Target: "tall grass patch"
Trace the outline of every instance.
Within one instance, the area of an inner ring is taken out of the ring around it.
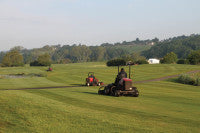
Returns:
[[[200,86],[200,77],[196,75],[181,74],[178,78],[178,80],[177,80],[179,83],[193,85]]]

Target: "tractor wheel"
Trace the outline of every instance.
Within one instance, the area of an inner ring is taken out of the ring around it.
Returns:
[[[87,84],[85,85],[89,87],[91,85],[89,83],[85,83]]]
[[[108,95],[110,91],[108,87],[105,87],[104,90],[105,95]]]
[[[101,84],[100,81],[97,85],[98,86],[102,85]]]
[[[114,91],[114,96],[117,97],[121,96],[120,95],[120,92],[117,90]]]
[[[102,90],[99,90],[98,93],[100,95],[102,95]]]
[[[134,95],[133,93],[133,97],[138,97],[139,96],[139,92],[136,88]]]

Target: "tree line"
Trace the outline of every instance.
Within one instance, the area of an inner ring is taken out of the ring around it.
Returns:
[[[148,46],[152,44],[156,43],[160,40],[157,38],[145,40],[141,40],[137,37],[136,40],[128,42],[126,41],[114,43],[104,43],[99,46],[88,46],[80,44],[79,45],[73,44],[75,45],[62,45],[64,46],[58,45],[53,45],[51,46],[47,45],[41,48],[27,49],[24,48],[20,46],[16,46],[9,51],[15,50],[19,51],[23,56],[24,62],[26,64],[28,64],[34,61],[38,58],[38,56],[46,53],[49,54],[53,63],[66,63],[73,62],[73,63],[77,62],[98,61],[103,61],[110,60],[115,58],[119,58],[127,54],[133,54],[132,50],[135,53],[141,53],[139,52],[144,50],[142,49],[147,49],[150,47],[142,47],[144,46]],[[0,52],[0,62],[2,61],[3,57],[6,53],[7,52]],[[137,46],[141,46],[139,51],[134,51]]]
[[[173,52],[167,53],[162,59],[161,57],[160,63],[165,64],[190,64],[195,65],[200,64],[200,50],[195,50],[197,51],[192,51],[188,56],[186,59],[178,59],[177,55]],[[133,55],[131,56],[132,55],[125,56],[121,58],[111,60],[107,61],[107,66],[116,66],[130,64],[132,65],[149,64],[149,62],[147,62],[146,58],[142,56],[140,56],[136,54],[135,56],[135,53],[133,57]]]
[[[9,51],[11,51],[15,50],[20,52],[22,54],[23,58],[25,64],[28,64],[36,60],[37,60],[38,56],[41,55],[45,54],[49,54],[50,57],[53,63],[73,63],[80,62],[99,61],[104,61],[116,58],[119,58],[125,55],[131,53],[127,50],[123,48],[125,47],[118,47],[114,46],[110,47],[96,46],[76,45],[71,46],[67,45],[62,46],[58,45],[53,45],[55,46],[46,46],[42,48],[27,50],[29,49],[20,49],[17,47],[14,48]],[[2,62],[3,57],[9,52],[1,52],[0,55],[0,61]]]
[[[155,45],[153,46],[148,50],[142,52],[142,55],[146,57],[147,58],[161,58],[167,54],[167,53],[174,52],[177,56],[178,58],[182,59],[186,59],[189,54],[193,51],[195,50],[199,50],[200,48],[200,35],[192,34],[194,35],[186,36],[182,36],[171,38],[161,41],[160,41]]]
[[[25,64],[29,64],[36,65],[41,64],[42,60],[48,60],[48,63],[42,63],[43,64],[49,64],[49,62],[54,63],[74,63],[79,62],[102,61],[106,61],[120,58],[126,61],[131,61],[135,63],[145,63],[146,59],[154,57],[163,59],[160,61],[166,62],[166,58],[162,58],[167,54],[172,52],[177,55],[177,59],[182,59],[182,62],[186,62],[193,59],[194,55],[190,55],[193,50],[194,51],[200,49],[200,35],[191,35],[189,36],[182,36],[171,38],[165,40],[159,41],[159,39],[155,38],[151,40],[140,40],[138,37],[135,41],[118,43],[111,44],[107,43],[102,44],[99,46],[88,46],[79,44],[79,45],[73,44],[75,45],[53,45],[51,46],[47,45],[41,48],[27,49],[19,46],[13,47],[10,51],[6,52],[0,52],[0,61],[2,65],[11,66],[15,66],[16,63],[21,65]],[[149,44],[151,46],[148,50],[140,50],[144,52],[134,51],[134,49],[138,46],[144,47]],[[194,60],[192,64],[196,64],[197,60]],[[22,63],[16,62],[20,59]],[[9,63],[13,61],[14,63]],[[11,55],[17,55],[16,56]],[[181,60],[178,61],[181,62]]]

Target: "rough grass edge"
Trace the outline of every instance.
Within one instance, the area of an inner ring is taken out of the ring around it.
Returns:
[[[177,80],[179,83],[192,85],[199,86],[200,86],[200,77],[193,77],[187,74],[181,74],[178,78]]]

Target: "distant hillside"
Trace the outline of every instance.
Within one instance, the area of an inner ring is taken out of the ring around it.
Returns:
[[[157,38],[150,40],[139,40],[138,37],[135,41],[127,42],[125,41],[121,43],[116,43],[112,44],[108,43],[101,44],[100,46],[88,46],[79,44],[79,45],[73,44],[75,45],[62,45],[64,46],[58,45],[53,45],[51,46],[47,45],[41,48],[27,49],[24,48],[19,46],[12,48],[21,52],[24,58],[24,63],[29,63],[37,59],[38,56],[42,54],[47,53],[51,56],[54,63],[76,62],[99,61],[103,61],[121,57],[125,55],[131,54],[134,53],[139,53],[145,50],[147,50],[151,48],[153,44],[155,44],[158,40]],[[3,55],[4,57],[5,52],[1,52],[0,55],[0,60],[1,62]]]
[[[120,49],[126,52],[126,54],[136,53],[140,53],[141,52],[149,49],[155,44],[160,41],[158,40],[160,39],[156,38],[151,40],[147,39],[149,40],[139,40],[139,38],[138,38],[134,41],[129,41],[131,42],[124,41],[121,43],[113,43],[115,44],[108,43],[104,43],[99,46],[103,46],[101,47],[109,48]]]
[[[142,55],[148,58],[156,57],[157,58],[161,58],[165,55],[170,52],[173,52],[177,54],[179,58],[186,58],[189,53],[193,50],[197,50],[200,49],[200,35],[193,35],[189,36],[182,36],[171,38],[161,41],[157,38],[150,40],[141,40],[138,38],[134,41],[126,42],[125,40],[124,42],[111,44],[112,43],[104,43],[99,46],[88,46],[79,44],[79,45],[73,44],[75,45],[53,45],[51,46],[47,45],[41,48],[28,49],[22,48],[24,47],[16,46],[10,50],[14,49],[20,51],[24,58],[24,63],[29,63],[37,59],[38,56],[47,53],[51,56],[53,63],[60,63],[77,62],[100,61],[104,61],[116,58],[118,58],[137,53]],[[0,55],[0,61],[1,61],[6,52],[1,52]]]
[[[200,48],[200,35],[192,35],[188,36],[182,36],[166,39],[168,40],[161,41],[157,43],[157,44],[153,46],[148,50],[142,52],[142,56],[143,55],[148,58],[161,58],[167,54],[167,53],[172,52],[176,53],[179,59],[180,58],[186,58],[189,53],[193,50],[199,50]]]
[[[130,45],[126,45],[122,46],[114,46],[114,47],[123,49],[124,50],[128,52],[127,54],[136,53],[141,53],[143,51],[148,50],[153,46],[151,45],[132,45],[134,46]]]

